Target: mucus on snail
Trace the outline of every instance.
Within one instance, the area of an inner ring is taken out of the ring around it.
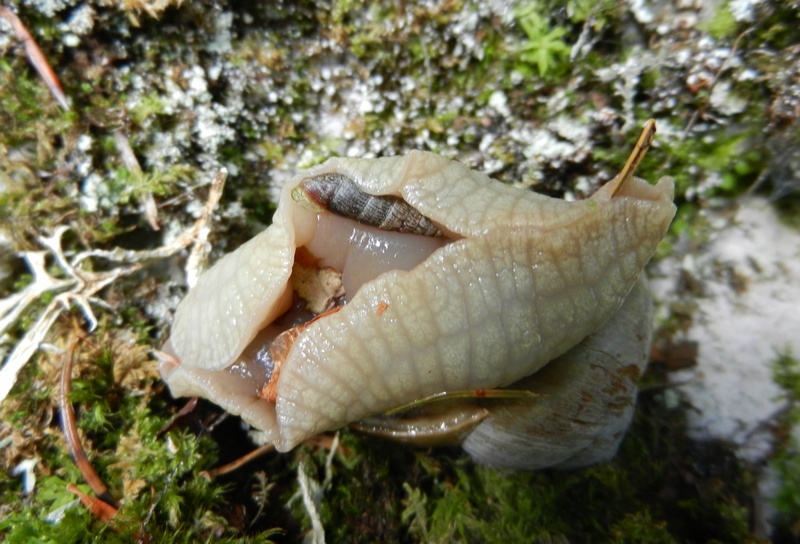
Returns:
[[[512,188],[449,159],[417,150],[404,156],[374,159],[334,158],[299,175],[284,188],[272,225],[208,270],[179,306],[159,370],[175,396],[205,396],[262,431],[278,451],[287,451],[318,433],[351,425],[362,431],[423,445],[458,443],[479,463],[525,469],[581,466],[613,457],[631,417],[637,381],[646,363],[652,319],[652,301],[640,273],[662,239],[675,212],[672,179],[663,177],[655,186],[635,177],[621,187],[610,182],[588,199],[572,203]],[[533,394],[481,399],[484,393],[502,388]],[[387,414],[401,407],[411,407],[398,415]]]

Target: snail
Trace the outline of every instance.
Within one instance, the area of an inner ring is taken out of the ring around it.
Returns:
[[[278,451],[287,451],[316,434],[352,424],[358,430],[422,445],[458,443],[479,463],[527,469],[587,464],[612,457],[630,419],[638,378],[646,364],[652,318],[651,299],[640,273],[665,233],[675,212],[672,179],[663,177],[656,185],[622,174],[584,201],[569,202],[509,187],[459,163],[428,152],[415,151],[403,156],[373,159],[335,158],[298,175],[284,187],[272,225],[210,268],[179,304],[159,368],[173,395],[206,397],[260,430]]]

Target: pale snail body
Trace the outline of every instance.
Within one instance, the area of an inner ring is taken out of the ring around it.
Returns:
[[[380,159],[333,159],[298,176],[285,187],[272,226],[209,269],[179,307],[166,351],[175,357],[160,368],[174,395],[204,395],[261,429],[279,451],[286,451],[319,432],[335,429],[443,391],[481,390],[507,386],[537,372],[549,362],[579,345],[617,313],[674,216],[672,180],[662,179],[655,187],[635,178],[613,199],[608,185],[586,201],[571,203],[507,187],[462,165],[430,153],[413,152],[405,156]],[[401,246],[408,236],[438,241],[395,271],[391,268],[364,282],[339,311],[319,318],[300,333],[282,363],[274,404],[264,399],[260,389],[271,370],[239,357],[257,334],[289,310],[294,303],[292,275],[303,255],[334,243],[316,241],[328,211],[319,216],[291,199],[291,191],[307,178],[332,173],[345,175],[367,194],[401,197],[445,235],[429,237],[393,233]],[[465,428],[467,450],[481,462],[494,463],[481,452],[480,428],[494,420],[491,414],[473,430]],[[644,351],[640,345],[634,357],[638,365]],[[489,401],[486,410],[492,410],[501,401]]]
[[[529,391],[539,396],[533,399],[482,401],[478,399],[454,400],[418,410],[416,414],[400,418],[379,416],[354,424],[355,429],[387,438],[422,446],[460,444],[476,462],[493,466],[532,470],[548,467],[574,468],[612,459],[633,415],[638,380],[648,361],[653,313],[652,297],[644,279],[639,279],[622,306],[603,327],[536,373],[510,385],[511,389]]]

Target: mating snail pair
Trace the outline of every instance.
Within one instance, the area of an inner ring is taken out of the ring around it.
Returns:
[[[279,451],[286,451],[318,433],[352,424],[360,430],[423,445],[458,443],[479,463],[527,469],[580,466],[612,457],[631,418],[638,379],[647,361],[652,319],[652,302],[640,274],[664,235],[675,212],[672,179],[664,178],[654,186],[625,172],[586,200],[567,202],[504,185],[458,163],[430,153],[416,151],[404,156],[374,159],[334,158],[299,175],[284,188],[272,225],[208,270],[179,306],[159,370],[174,395],[206,397],[263,431]]]

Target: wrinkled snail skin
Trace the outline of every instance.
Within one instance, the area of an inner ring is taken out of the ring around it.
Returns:
[[[412,410],[407,414],[371,417],[350,426],[357,431],[418,446],[436,446],[458,444],[478,463],[503,468],[535,470],[547,467],[565,469],[577,468],[611,459],[615,454],[633,415],[638,380],[648,361],[653,315],[652,295],[642,277],[636,284],[619,310],[597,331],[583,339],[580,343],[536,373],[508,386],[512,390],[527,391],[534,394],[532,398],[466,399],[437,401]]]
[[[607,185],[586,201],[571,203],[508,187],[457,163],[429,153],[413,152],[405,156],[382,159],[333,159],[298,176],[285,188],[272,226],[210,269],[186,297],[176,313],[171,339],[165,348],[176,360],[162,363],[161,373],[175,395],[204,395],[264,431],[279,451],[287,451],[309,437],[440,392],[503,387],[529,376],[597,331],[615,314],[666,231],[674,213],[672,180],[664,178],[655,187],[635,178],[612,199]],[[342,173],[368,194],[399,196],[434,223],[451,241],[412,269],[389,271],[368,282],[339,311],[314,322],[298,338],[283,363],[274,406],[250,390],[235,389],[218,376],[236,373],[258,376],[257,370],[230,366],[259,331],[292,306],[291,272],[296,248],[306,245],[315,233],[315,214],[297,205],[289,194],[305,179],[327,173]]]

